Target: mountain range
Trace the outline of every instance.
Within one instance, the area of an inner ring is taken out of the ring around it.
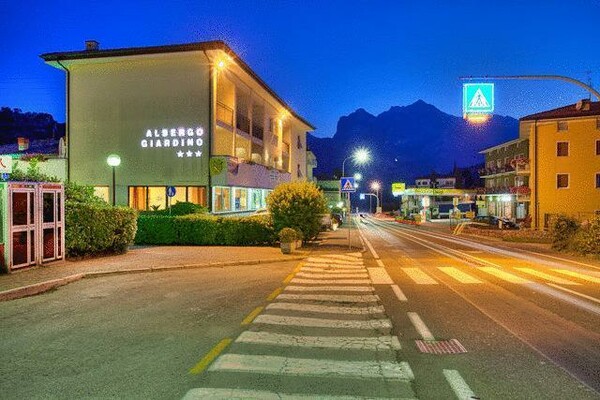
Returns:
[[[511,117],[495,115],[485,124],[473,125],[462,118],[445,113],[428,103],[420,100],[407,106],[394,106],[378,115],[374,115],[361,108],[339,119],[334,137],[321,138],[309,134],[308,141],[309,147],[317,157],[317,167],[314,172],[318,178],[327,179],[338,178],[341,173],[342,161],[360,147],[368,148],[371,153],[371,162],[364,166],[352,165],[352,160],[346,161],[345,172],[347,176],[360,171],[367,180],[378,180],[382,182],[385,191],[390,192],[390,183],[395,182],[405,182],[412,185],[416,177],[428,175],[435,171],[439,174],[450,174],[455,167],[468,167],[483,163],[483,155],[479,154],[481,150],[518,137],[518,120]]]

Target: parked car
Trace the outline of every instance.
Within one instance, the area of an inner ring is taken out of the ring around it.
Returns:
[[[489,226],[494,227],[505,229],[519,229],[518,225],[512,221],[507,218],[502,217],[490,216],[476,216],[472,221],[481,224],[485,224]],[[501,223],[502,221],[502,227]]]

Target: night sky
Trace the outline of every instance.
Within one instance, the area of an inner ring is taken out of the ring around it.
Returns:
[[[461,75],[562,74],[588,82],[590,74],[594,85],[600,88],[600,0],[530,1],[294,1],[76,1],[0,1],[0,105],[31,111],[49,112],[59,121],[65,121],[65,73],[44,64],[38,55],[45,52],[82,50],[86,39],[97,39],[103,48],[161,45],[218,39],[224,40],[277,92],[301,115],[317,126],[317,135],[332,136],[338,118],[361,107],[374,114],[422,99],[451,114],[461,115]],[[588,95],[584,90],[563,82],[498,81],[496,87],[496,112],[516,117],[573,102]]]

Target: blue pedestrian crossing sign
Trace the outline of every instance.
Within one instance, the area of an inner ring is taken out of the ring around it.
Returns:
[[[174,197],[176,194],[176,188],[173,186],[168,186],[167,189],[167,196],[170,197]]]
[[[463,112],[465,115],[474,114],[491,114],[494,110],[494,83],[467,83],[463,85]]]
[[[353,177],[342,177],[340,180],[340,185],[342,194],[343,193],[352,193],[356,191],[355,182],[355,178]]]

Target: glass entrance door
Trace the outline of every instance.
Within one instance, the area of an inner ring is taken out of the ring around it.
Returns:
[[[10,193],[10,207],[9,216],[10,232],[9,236],[11,251],[11,261],[12,269],[21,268],[35,264],[36,256],[36,237],[35,212],[35,189],[31,188],[21,188],[19,189],[13,189]]]

